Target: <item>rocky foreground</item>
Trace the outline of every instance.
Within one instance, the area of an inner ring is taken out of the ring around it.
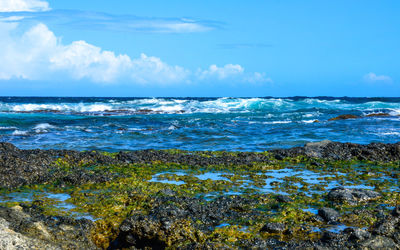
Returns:
[[[84,152],[65,150],[21,150],[8,143],[0,143],[0,249],[142,249],[146,248],[163,249],[230,249],[234,248],[275,249],[396,249],[400,248],[400,209],[399,205],[400,144],[375,144],[363,145],[325,141],[294,148],[274,150],[260,153],[230,152],[192,152],[176,150],[150,150],[110,153],[92,151]],[[61,194],[69,196],[66,200],[59,200],[48,194]],[[28,197],[19,201],[20,196]]]

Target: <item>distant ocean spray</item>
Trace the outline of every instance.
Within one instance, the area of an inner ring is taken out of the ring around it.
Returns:
[[[335,141],[361,143],[382,142],[391,143],[400,141],[400,98],[344,98],[324,97],[312,98],[304,97],[282,98],[88,98],[0,97],[0,141],[10,142],[21,148],[66,149],[89,150],[96,149],[110,151],[146,149],[159,149],[176,148],[188,150],[262,151],[277,148],[284,148],[302,145],[307,142],[329,139]],[[328,119],[347,114],[360,118],[330,121]]]

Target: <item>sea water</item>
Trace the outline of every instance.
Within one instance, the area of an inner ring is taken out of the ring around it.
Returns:
[[[0,97],[0,142],[10,142],[23,149],[39,148],[48,149],[104,150],[109,151],[148,149],[166,149],[173,148],[189,150],[263,151],[278,148],[285,148],[303,145],[308,142],[324,140],[365,144],[375,142],[393,143],[400,141],[400,98],[336,98],[332,97],[252,98],[64,98],[50,97]],[[333,121],[328,120],[342,114],[351,114],[364,118]],[[384,113],[388,116],[366,117],[367,114]]]

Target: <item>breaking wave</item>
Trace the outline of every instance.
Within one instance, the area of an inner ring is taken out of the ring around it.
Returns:
[[[148,98],[146,99],[134,99],[128,100],[110,99],[94,102],[89,101],[54,103],[50,102],[46,103],[14,103],[0,102],[0,112],[21,113],[55,113],[78,114],[105,115],[160,114],[216,113],[237,113],[262,112],[266,113],[283,112],[290,112],[302,110],[337,110],[358,111],[367,114],[381,112],[388,113],[395,116],[400,114],[400,102],[389,102],[364,99],[364,101],[352,102],[346,99],[339,99],[327,100],[315,98],[292,99],[288,98],[227,98],[207,99],[201,98],[197,99],[193,98],[184,99],[164,98]]]

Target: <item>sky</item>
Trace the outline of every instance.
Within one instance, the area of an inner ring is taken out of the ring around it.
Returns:
[[[309,0],[277,0],[217,1],[149,0],[145,1],[123,0],[70,1],[42,0],[0,0],[0,96],[116,96],[149,97],[165,96],[178,97],[211,97],[230,96],[234,97],[277,96],[400,96],[400,17],[400,0],[339,0],[331,1]]]

